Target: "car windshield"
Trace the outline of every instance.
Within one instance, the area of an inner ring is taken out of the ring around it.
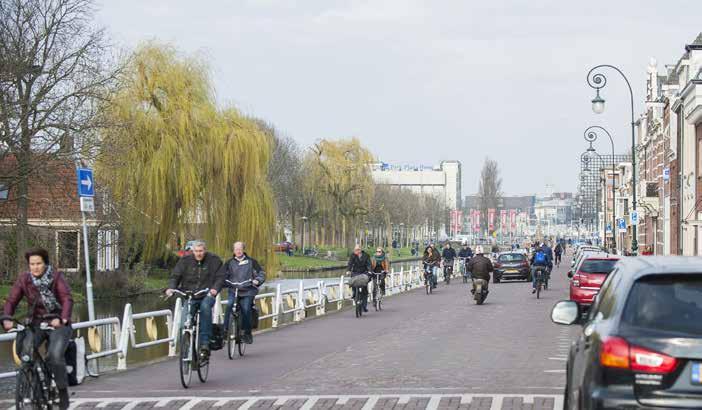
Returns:
[[[671,332],[702,336],[702,321],[699,320],[702,315],[702,277],[676,276],[666,276],[636,281],[627,301],[622,319],[624,324],[639,327]]]
[[[525,256],[522,254],[516,253],[512,253],[510,254],[506,254],[500,255],[498,261],[502,263],[504,263],[521,262],[525,260]]]
[[[618,260],[616,259],[586,259],[581,265],[579,269],[580,273],[603,273],[607,274],[611,272]]]

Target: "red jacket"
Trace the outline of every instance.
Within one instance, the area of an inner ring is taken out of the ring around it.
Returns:
[[[53,271],[52,291],[61,306],[61,310],[54,312],[47,312],[45,308],[39,291],[33,283],[31,277],[31,273],[27,272],[20,275],[14,284],[10,291],[4,306],[4,315],[9,316],[13,316],[17,307],[23,298],[26,298],[29,307],[35,306],[34,311],[30,313],[34,322],[40,321],[43,316],[51,313],[60,314],[60,318],[70,322],[72,312],[73,302],[71,291],[61,272]]]

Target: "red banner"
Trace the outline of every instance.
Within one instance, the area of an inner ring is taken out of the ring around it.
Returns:
[[[507,232],[507,211],[505,210],[500,210],[501,231],[504,233]]]
[[[495,226],[495,222],[496,210],[492,208],[491,208],[489,209],[488,210],[488,227],[490,232],[494,231]]]
[[[479,210],[474,210],[473,213],[473,228],[475,233],[480,232],[480,216],[481,214]]]
[[[510,210],[510,224],[511,232],[516,232],[517,224],[517,212],[515,209],[511,209],[513,210]]]

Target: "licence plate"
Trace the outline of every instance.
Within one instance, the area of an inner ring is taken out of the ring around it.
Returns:
[[[693,363],[692,366],[691,378],[691,382],[694,384],[702,384],[702,364],[700,363]]]
[[[519,271],[518,270],[510,269],[511,270],[506,270],[505,273],[519,273]]]

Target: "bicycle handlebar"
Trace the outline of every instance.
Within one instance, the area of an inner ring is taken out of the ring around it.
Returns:
[[[239,287],[250,282],[252,283],[253,282],[252,279],[247,280],[242,282],[232,282],[228,280],[225,280],[225,282],[235,287]]]
[[[181,296],[186,297],[195,297],[207,292],[211,289],[207,288],[206,288],[198,291],[187,291],[183,292],[183,291],[177,289],[173,289],[173,293],[176,293]]]

